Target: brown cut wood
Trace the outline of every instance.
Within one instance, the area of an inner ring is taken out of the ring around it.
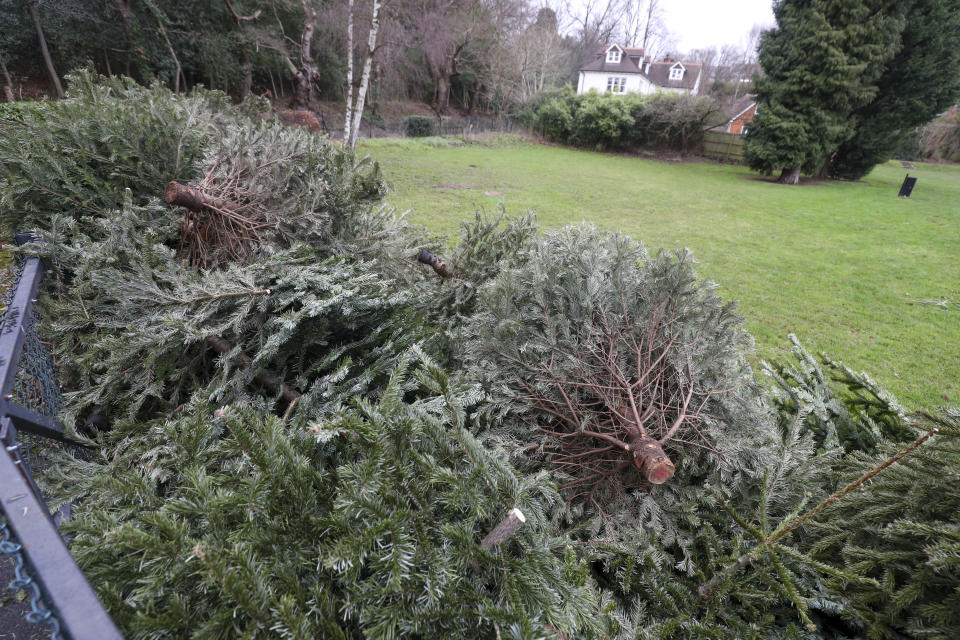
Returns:
[[[229,210],[233,208],[229,202],[222,199],[209,196],[192,187],[171,181],[164,190],[164,200],[169,204],[183,207],[195,212],[200,212],[206,209],[221,210]]]
[[[526,519],[523,513],[517,508],[513,508],[508,513],[506,517],[482,540],[480,545],[484,550],[489,551],[495,547],[510,539],[525,522]]]
[[[646,480],[652,484],[662,484],[670,480],[674,476],[675,466],[664,451],[660,443],[650,438],[635,438],[630,443],[630,448],[634,456],[634,463],[644,476]]]

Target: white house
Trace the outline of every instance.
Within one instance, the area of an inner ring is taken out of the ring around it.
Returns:
[[[652,61],[650,56],[645,55],[643,48],[624,48],[617,44],[613,44],[596,53],[595,58],[580,69],[577,93],[582,94],[594,89],[600,92],[608,92],[616,94],[632,93],[651,94],[659,92],[672,92],[696,95],[699,90],[701,74],[701,64],[678,62],[668,57],[659,62]]]

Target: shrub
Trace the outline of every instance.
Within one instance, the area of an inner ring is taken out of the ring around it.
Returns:
[[[960,120],[955,116],[948,115],[940,117],[921,128],[919,144],[919,157],[923,159],[946,160],[960,162]]]
[[[534,125],[535,129],[548,139],[557,142],[566,143],[570,136],[573,123],[573,117],[567,102],[560,99],[552,99],[542,105],[536,114]]]
[[[718,123],[718,119],[723,118],[714,102],[710,98],[673,94],[656,94],[635,102],[631,112],[637,125],[631,130],[632,136],[631,141],[633,145],[677,150],[684,154],[699,145],[702,141],[704,131],[707,127]]]
[[[627,101],[619,97],[607,96],[594,93],[590,93],[578,97],[575,104],[570,140],[575,145],[599,150],[625,148],[629,143],[629,132],[634,123],[634,119],[630,114]]]
[[[599,94],[595,92],[577,96],[570,90],[543,93],[527,105],[534,128],[550,140],[596,149],[635,149],[643,147],[670,149],[685,153],[695,148],[702,140],[704,130],[722,119],[716,104],[710,98],[672,94],[657,94],[652,96]]]
[[[425,137],[435,135],[434,119],[430,117],[417,115],[404,117],[403,124],[406,137]]]

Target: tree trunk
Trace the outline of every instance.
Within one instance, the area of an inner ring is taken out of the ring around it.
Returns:
[[[125,46],[127,50],[127,54],[125,64],[125,75],[132,76],[131,69],[131,60],[132,52],[136,49],[135,40],[137,33],[134,29],[132,23],[132,14],[129,2],[128,0],[114,0],[114,5],[120,15],[124,30],[127,39]],[[109,69],[109,61],[107,58],[108,75],[112,75]],[[142,72],[140,72],[141,80],[144,80]],[[140,66],[139,63],[137,66],[139,71]],[[105,50],[105,60],[107,55]]]
[[[171,180],[166,187],[164,193],[164,200],[169,204],[183,207],[197,213],[206,209],[223,210],[229,210],[233,208],[228,201],[206,195],[191,187],[179,183]]]
[[[313,86],[317,72],[314,66],[311,49],[312,38],[314,34],[316,18],[316,13],[311,0],[302,0],[302,6],[304,14],[304,29],[301,40],[300,56],[301,60],[301,69],[297,77],[298,82],[297,93],[297,102],[305,108],[309,106],[313,98]]]
[[[182,73],[182,68],[171,42],[168,37],[161,15],[156,15],[157,24],[167,46],[175,66],[175,72],[173,86],[174,93],[179,96],[180,86],[180,81]]]
[[[471,94],[470,103],[468,111],[468,115],[473,115],[478,107],[481,88],[479,81],[474,84],[473,90]]]
[[[797,185],[799,182],[799,178],[801,170],[799,166],[791,169],[784,168],[781,173],[780,177],[778,178],[778,182],[782,184]]]
[[[242,61],[243,77],[241,89],[241,98],[245,98],[252,91],[253,65],[249,51],[245,42],[242,57]],[[233,16],[238,32],[243,31],[242,22],[255,20],[260,14],[260,10],[249,16],[242,16],[237,13],[232,0],[225,0],[225,4]],[[115,0],[119,3],[125,0]]]
[[[353,19],[354,0],[349,0],[348,5],[347,51],[346,94],[346,102],[344,132],[342,144],[346,147],[350,145],[350,141],[352,136],[353,114]]]
[[[434,102],[434,108],[438,113],[442,113],[447,107],[449,103],[450,80],[448,75],[441,71],[434,79],[435,83]]]
[[[654,439],[638,437],[632,440],[629,444],[634,457],[634,463],[644,476],[646,480],[652,484],[662,484],[668,481],[673,477],[675,468],[672,462],[663,450],[661,444]]]
[[[252,92],[253,70],[253,64],[248,51],[244,50],[242,56],[243,80],[241,90],[241,98],[245,98]]]
[[[357,101],[354,109],[353,122],[349,144],[351,149],[355,148],[356,142],[358,137],[365,100],[370,78],[373,57],[376,47],[376,40],[379,27],[379,12],[381,4],[380,0],[373,0],[371,26],[368,37],[367,53],[361,78]]]
[[[41,50],[47,69],[49,75],[59,98],[64,98],[65,94],[62,85],[54,67],[53,62],[48,49],[36,5],[36,0],[27,0],[27,6],[32,19],[35,25]]]
[[[7,102],[15,102],[15,97],[13,91],[13,84],[4,61],[2,57],[0,57],[0,70],[2,73],[5,81],[4,90],[5,97]]]

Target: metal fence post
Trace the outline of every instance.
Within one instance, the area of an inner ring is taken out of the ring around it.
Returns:
[[[4,448],[0,455],[0,509],[4,518],[1,551],[15,557],[17,577],[13,584],[17,588],[36,587],[29,621],[51,624],[53,638],[65,636],[74,640],[112,640],[123,638],[69,552],[59,533],[34,480],[18,431],[23,431],[41,437],[64,441],[64,429],[50,408],[59,404],[48,398],[36,398],[31,402],[17,396],[16,387],[18,376],[27,376],[28,372],[21,369],[25,343],[37,337],[29,334],[38,330],[33,309],[44,269],[40,259],[33,257],[25,260],[13,293],[2,313],[0,325],[0,440]],[[59,388],[38,384],[32,395],[59,393]],[[28,234],[17,234],[18,244],[35,241],[35,237]],[[52,376],[54,371],[41,371],[41,375]],[[9,540],[10,532],[17,541]],[[41,596],[45,607],[38,604]]]

